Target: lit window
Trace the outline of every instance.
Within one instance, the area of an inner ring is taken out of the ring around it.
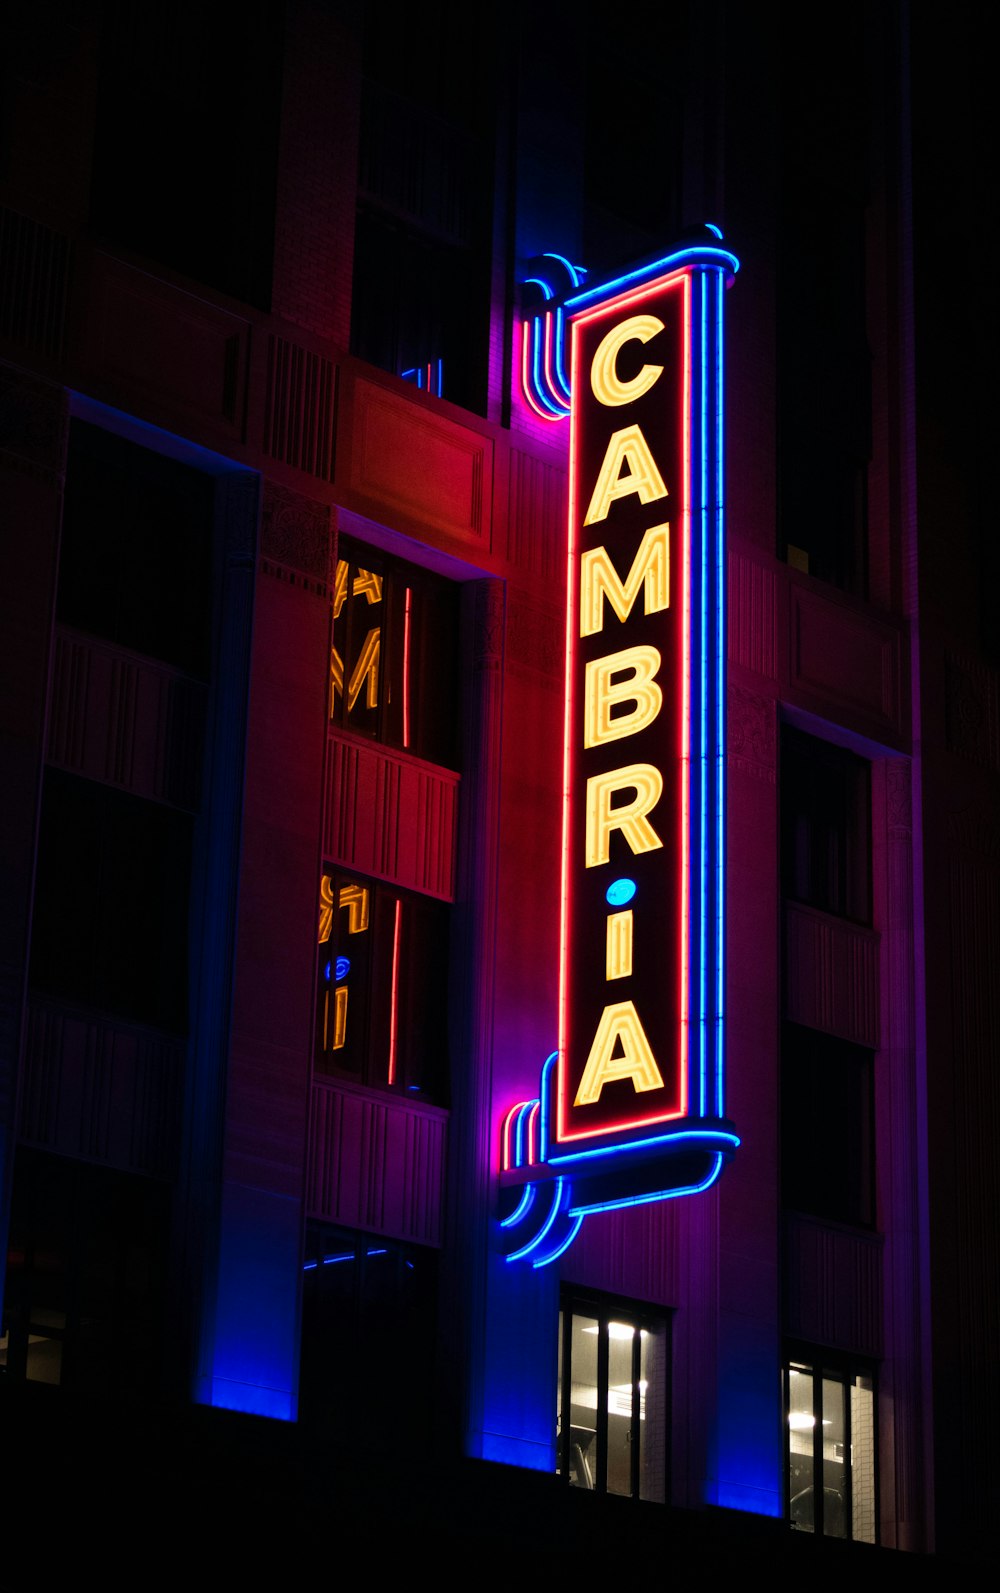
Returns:
[[[355,876],[329,870],[321,876],[318,930],[318,979],[316,1021],[316,1068],[319,1073],[346,1076],[362,1084],[397,1088],[422,1099],[445,1104],[447,1093],[447,979],[449,911],[446,905]]]
[[[663,1502],[667,1494],[667,1415],[668,1343],[666,1322],[616,1303],[573,1299],[560,1314],[559,1365],[557,1416],[558,1472],[570,1486]]]
[[[786,1458],[786,1504],[789,1523],[798,1530],[869,1543],[877,1542],[877,1482],[874,1377],[792,1360],[785,1368]]]
[[[334,581],[328,712],[332,723],[446,767],[455,767],[458,687],[457,652],[457,590],[454,584],[365,547],[341,539]]]

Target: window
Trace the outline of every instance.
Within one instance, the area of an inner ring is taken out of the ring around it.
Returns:
[[[868,552],[868,469],[872,451],[872,357],[867,334],[866,230],[868,197],[866,7],[852,0],[837,13],[844,23],[819,60],[805,20],[790,13],[780,32],[781,67],[779,96],[782,207],[779,219],[778,419],[779,552],[793,567],[862,596],[866,591]]]
[[[663,1502],[667,1499],[668,1333],[666,1321],[617,1302],[576,1297],[566,1302],[560,1316],[557,1419],[558,1471],[569,1486]]]
[[[491,7],[471,7],[458,0],[430,0],[418,7],[366,6],[365,17],[351,336],[352,353],[395,374],[441,361],[442,395],[477,413],[486,414],[496,98],[497,22]]]
[[[407,1465],[425,1452],[435,1390],[433,1371],[437,1329],[437,1252],[373,1234],[361,1234],[321,1224],[308,1225],[304,1259],[300,1408],[303,1419],[328,1425],[398,1462],[398,1477],[405,1483]]]
[[[170,664],[202,679],[208,678],[211,648],[212,541],[215,481],[204,473],[78,420],[71,422],[56,611],[59,622]]]
[[[349,1077],[360,1083],[394,1088],[446,1105],[448,1084],[447,993],[449,909],[445,904],[332,870],[322,875],[320,893],[316,1060],[317,1072]]]
[[[871,828],[870,765],[846,750],[784,726],[781,741],[781,807],[782,889],[787,898],[860,923],[871,923],[870,834]]]
[[[104,0],[91,193],[91,225],[102,236],[259,308],[270,309],[283,48],[283,6],[275,0],[217,0],[207,7],[199,0]]]
[[[835,1221],[870,1227],[874,1222],[873,1053],[833,1036],[792,1024],[785,1024],[782,1039],[781,1104],[782,1182],[785,1207]]]
[[[52,768],[45,769],[33,915],[30,981],[33,991],[183,1034],[187,1026],[188,978],[188,916],[193,822],[189,815]]]
[[[43,1383],[104,1396],[156,1392],[162,1385],[170,1216],[170,1190],[157,1182],[19,1147],[15,1165],[0,1346],[0,1378]]]
[[[877,1457],[874,1377],[855,1369],[833,1369],[810,1358],[787,1362],[784,1373],[784,1403],[787,1437],[786,1464],[786,1513],[792,1528],[867,1543],[877,1542]]]
[[[334,585],[329,715],[333,723],[444,766],[456,766],[458,656],[458,596],[456,586],[417,567],[391,559],[373,549],[352,545],[342,538]]]

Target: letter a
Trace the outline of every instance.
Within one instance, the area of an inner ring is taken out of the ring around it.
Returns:
[[[636,493],[643,505],[667,495],[667,489],[639,426],[635,424],[612,433],[584,522],[588,525],[606,518],[612,501]],[[628,466],[628,475],[621,474],[624,465]]]
[[[577,1106],[597,1104],[604,1084],[619,1079],[631,1079],[635,1092],[643,1092],[664,1087],[664,1083],[633,1003],[626,1001],[608,1006],[603,1010],[574,1102]],[[622,1054],[616,1057],[612,1054],[619,1041]]]

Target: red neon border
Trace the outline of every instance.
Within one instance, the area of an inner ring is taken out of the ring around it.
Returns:
[[[682,659],[680,869],[679,910],[680,924],[679,1061],[680,1077],[680,1108],[589,1130],[566,1132],[566,1072],[570,904],[571,786],[571,739],[575,719],[574,648],[576,642],[577,584],[575,577],[577,494],[575,406],[572,412],[569,457],[569,527],[567,565],[566,706],[564,725],[563,824],[560,951],[559,1044],[555,1145],[560,1145],[646,1127],[688,1115],[689,971],[689,911],[690,865],[689,812],[691,647],[690,642],[691,357],[691,270],[671,272],[642,287],[607,300],[571,321],[571,384],[575,401],[578,394],[578,329],[608,314],[643,303],[677,283],[683,287],[682,475],[685,489],[682,510]]]

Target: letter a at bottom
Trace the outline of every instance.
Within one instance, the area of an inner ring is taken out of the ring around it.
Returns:
[[[614,1080],[630,1078],[637,1093],[662,1088],[664,1083],[634,1005],[630,1000],[604,1007],[574,1102],[576,1106],[596,1104],[604,1085]],[[614,1057],[615,1044],[620,1042],[621,1054]]]

